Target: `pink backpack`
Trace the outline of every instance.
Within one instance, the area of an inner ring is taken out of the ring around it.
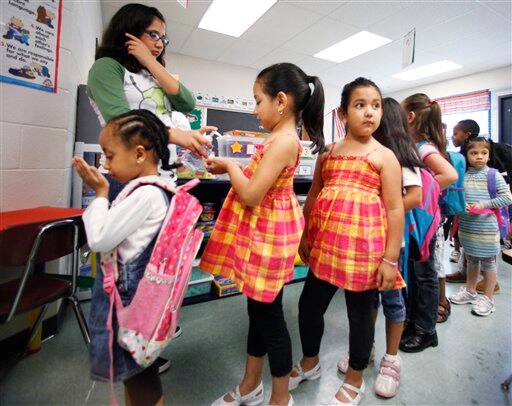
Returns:
[[[195,179],[175,189],[170,183],[164,180],[148,182],[142,181],[124,188],[112,204],[115,205],[132,193],[138,187],[149,184],[157,186],[174,195],[158,236],[143,277],[140,281],[133,299],[129,305],[124,307],[115,283],[118,278],[117,257],[117,248],[109,252],[101,254],[101,265],[104,275],[103,288],[110,297],[110,310],[107,322],[107,327],[110,333],[110,374],[113,378],[113,362],[112,345],[113,341],[112,318],[113,307],[115,307],[119,326],[117,342],[120,346],[130,352],[138,365],[145,368],[152,363],[169,343],[178,324],[179,313],[188,285],[193,261],[203,238],[203,232],[194,228],[203,207],[196,198],[186,192],[200,182]]]
[[[419,261],[423,262],[428,260],[430,254],[429,249],[429,245],[439,226],[441,218],[439,203],[440,187],[438,183],[432,175],[427,169],[421,168],[420,170],[422,182],[422,201],[421,206],[411,209],[406,215],[406,221],[410,235],[414,239],[419,251]]]

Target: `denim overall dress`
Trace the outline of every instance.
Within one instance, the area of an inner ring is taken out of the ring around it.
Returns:
[[[109,382],[110,378],[109,333],[106,326],[110,305],[109,297],[103,289],[103,272],[99,271],[92,290],[91,309],[89,320],[91,343],[89,348],[92,379]],[[138,285],[144,274],[146,266],[149,261],[156,240],[156,236],[139,256],[125,264],[119,264],[119,278],[117,282],[117,286],[123,305],[127,306],[132,301]],[[118,326],[114,308],[112,327],[114,331],[113,349],[114,365],[114,381],[123,381],[145,370],[137,364],[130,353],[122,348],[117,343],[117,334]]]

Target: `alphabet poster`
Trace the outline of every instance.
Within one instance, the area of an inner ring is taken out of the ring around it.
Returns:
[[[49,92],[56,92],[58,71],[60,31],[62,8],[62,0],[0,0],[1,7],[0,68],[0,81],[29,87]]]

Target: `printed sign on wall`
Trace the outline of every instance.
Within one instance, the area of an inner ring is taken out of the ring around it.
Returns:
[[[1,23],[0,52],[1,56],[0,73],[0,81],[29,87],[50,92],[56,92],[59,54],[59,47],[62,5],[62,0],[0,0],[2,19]]]

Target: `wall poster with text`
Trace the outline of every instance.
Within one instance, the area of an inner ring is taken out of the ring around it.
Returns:
[[[62,9],[62,0],[0,0],[1,13],[0,62],[0,82],[4,82],[33,88],[49,92],[57,92],[60,32]]]

